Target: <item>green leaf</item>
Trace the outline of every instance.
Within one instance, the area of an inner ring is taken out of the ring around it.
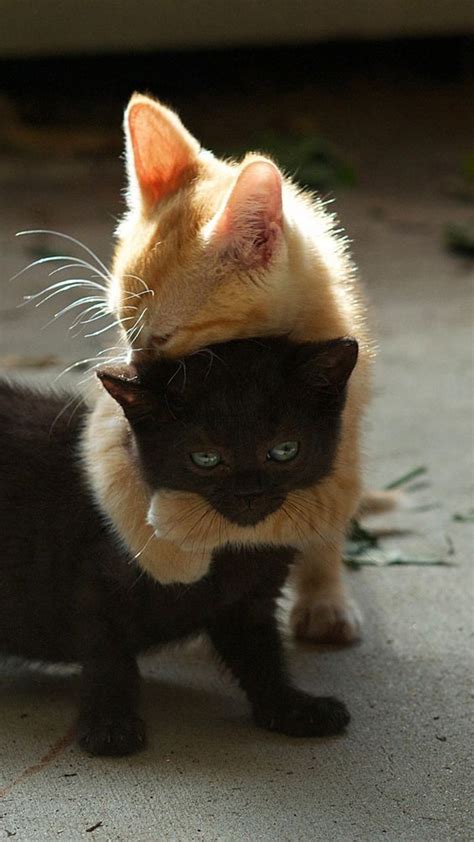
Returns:
[[[396,489],[406,484],[414,479],[419,476],[426,474],[428,470],[426,466],[418,466],[407,473],[387,484],[383,489],[387,491]]]
[[[448,250],[457,255],[469,257],[474,257],[474,220],[469,223],[464,225],[450,224],[445,227],[444,233],[445,243]]]
[[[465,523],[470,523],[468,522],[474,523],[474,509],[470,509],[469,511],[465,513],[457,512],[452,515],[452,520],[456,522]]]

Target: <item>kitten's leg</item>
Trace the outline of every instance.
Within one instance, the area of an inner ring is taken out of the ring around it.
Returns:
[[[139,691],[139,674],[135,658],[120,653],[115,650],[96,656],[84,662],[82,675],[80,712],[78,726],[78,741],[81,747],[92,755],[125,755],[133,753],[141,749],[145,742],[144,722],[137,715]]]
[[[320,542],[303,553],[294,568],[292,575],[292,582],[296,591],[296,600],[290,615],[290,624],[296,637],[303,638],[322,643],[349,644],[357,640],[360,636],[362,618],[358,607],[348,594],[343,579],[342,546],[324,546]]]
[[[225,663],[229,667],[248,697],[256,723],[262,727],[292,736],[326,736],[341,732],[349,722],[350,717],[343,703],[331,697],[314,697],[292,686],[286,671],[282,642],[277,626],[274,599],[264,601],[244,601],[226,611],[208,630],[213,644]]]

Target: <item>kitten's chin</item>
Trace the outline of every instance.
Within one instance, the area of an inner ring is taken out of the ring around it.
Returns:
[[[262,524],[276,512],[280,509],[281,502],[271,508],[268,508],[264,511],[254,511],[250,509],[238,512],[229,512],[221,509],[217,509],[223,518],[230,524],[242,527],[255,527],[260,524]]]
[[[215,512],[200,495],[191,493],[167,490],[161,490],[152,494],[147,515],[147,523],[153,528],[156,538],[173,542],[183,549],[194,550],[207,548],[211,549],[219,543],[214,539],[209,526]]]
[[[156,537],[176,544],[181,550],[192,552],[206,549],[210,551],[226,543],[266,543],[275,544],[288,543],[288,519],[282,508],[283,498],[275,498],[271,501],[261,502],[258,507],[241,507],[240,511],[235,511],[235,505],[226,507],[220,502],[219,509],[198,494],[166,490],[161,490],[154,493],[150,501],[147,519],[148,524],[153,528]],[[291,531],[292,543],[294,544],[293,529]]]

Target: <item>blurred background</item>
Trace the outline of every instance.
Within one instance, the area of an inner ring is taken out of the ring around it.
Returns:
[[[331,2],[271,0],[240,0],[229,5],[216,0],[125,3],[120,0],[43,0],[39,2],[0,0],[0,169],[2,241],[9,271],[18,271],[18,259],[46,255],[59,246],[46,237],[14,242],[14,231],[29,228],[58,228],[85,240],[106,263],[111,255],[113,226],[124,210],[121,114],[133,90],[149,91],[173,107],[202,144],[220,155],[242,156],[249,148],[271,153],[285,170],[300,183],[337,202],[335,208],[351,238],[364,279],[371,286],[378,241],[383,232],[404,234],[403,250],[418,245],[415,237],[468,261],[474,253],[474,122],[472,104],[474,91],[474,5],[468,0],[425,2],[338,0]],[[12,310],[10,295],[2,333],[7,353],[20,354],[22,339],[11,323],[21,317]],[[58,340],[55,325],[37,340],[48,356]],[[37,274],[28,275],[29,293],[36,291]],[[375,251],[366,267],[366,240]],[[386,263],[386,248],[382,245],[381,263]],[[399,270],[397,281],[409,281]],[[80,349],[89,348],[86,336]]]
[[[158,733],[146,754],[120,763],[91,761],[72,748],[48,755],[48,748],[65,734],[74,711],[71,688],[65,679],[19,678],[18,673],[0,672],[2,768],[0,786],[22,780],[1,803],[0,831],[22,840],[91,838],[121,840],[180,840],[288,840],[428,842],[470,839],[468,704],[472,660],[473,426],[474,125],[474,3],[470,0],[200,0],[60,0],[0,0],[0,374],[50,383],[71,364],[75,366],[61,382],[83,382],[87,360],[114,343],[113,332],[89,337],[87,328],[70,330],[76,310],[55,319],[54,314],[75,300],[75,289],[37,307],[17,305],[52,282],[47,264],[36,265],[10,283],[9,279],[33,261],[62,254],[85,255],[83,248],[50,233],[15,238],[24,229],[50,229],[76,238],[107,264],[113,251],[113,231],[125,208],[121,121],[124,107],[133,90],[148,91],[177,109],[187,128],[217,154],[241,156],[249,148],[271,153],[289,174],[330,201],[348,235],[370,303],[370,318],[379,346],[373,402],[365,428],[366,482],[383,488],[402,475],[418,476],[409,507],[369,527],[379,563],[351,570],[351,585],[366,616],[365,639],[355,651],[331,652],[299,649],[292,662],[301,685],[348,700],[355,721],[344,739],[303,745],[256,733],[247,720],[246,705],[201,649],[148,664],[145,705]]]

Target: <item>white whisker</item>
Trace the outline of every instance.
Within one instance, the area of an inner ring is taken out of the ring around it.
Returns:
[[[103,304],[102,300],[94,296],[87,296],[73,302],[65,307],[61,310],[56,313],[51,320],[47,323],[48,325],[52,323],[57,319],[58,319],[68,312],[69,312],[79,306],[86,304],[95,303],[102,306]]]
[[[10,283],[24,274],[28,270],[40,265],[44,265],[48,263],[66,260],[67,261],[72,261],[70,264],[60,267],[49,274],[50,276],[56,272],[70,266],[88,269],[90,271],[97,277],[101,278],[108,284],[110,279],[103,275],[97,267],[85,260],[69,255],[56,255],[36,259],[10,278]],[[106,291],[106,287],[102,286],[102,290]]]
[[[103,301],[92,305],[79,313],[72,325],[68,328],[70,330],[74,329],[77,325],[82,324],[84,325],[105,317],[108,313],[107,309],[105,309]],[[86,319],[82,318],[88,313],[96,310],[99,310],[99,313]]]
[[[114,321],[112,323],[98,330],[91,333],[84,334],[84,337],[87,338],[93,337],[101,334],[104,333],[109,330],[117,327],[117,323],[118,322]]]
[[[88,268],[90,264],[88,264],[83,261],[74,261],[76,262],[65,264],[57,268],[47,274],[51,277],[59,272],[63,271],[67,269],[79,267],[84,267]],[[93,277],[99,278],[103,276],[98,274],[94,267],[91,267],[91,271],[93,270],[92,278]],[[107,294],[107,287],[101,284],[97,285]]]
[[[123,278],[130,278],[139,281],[144,287],[143,293],[133,293],[133,295],[137,295],[150,294],[154,297],[154,290],[151,289],[142,278],[136,275],[130,274],[125,274]]]
[[[70,235],[57,231],[45,229],[32,229],[19,232],[17,232],[16,236],[23,236],[39,234],[43,234],[60,237],[61,238],[70,241],[86,251],[98,264],[104,271],[107,277],[107,280],[112,280],[111,275],[108,269],[100,259],[90,248],[80,241]]]

